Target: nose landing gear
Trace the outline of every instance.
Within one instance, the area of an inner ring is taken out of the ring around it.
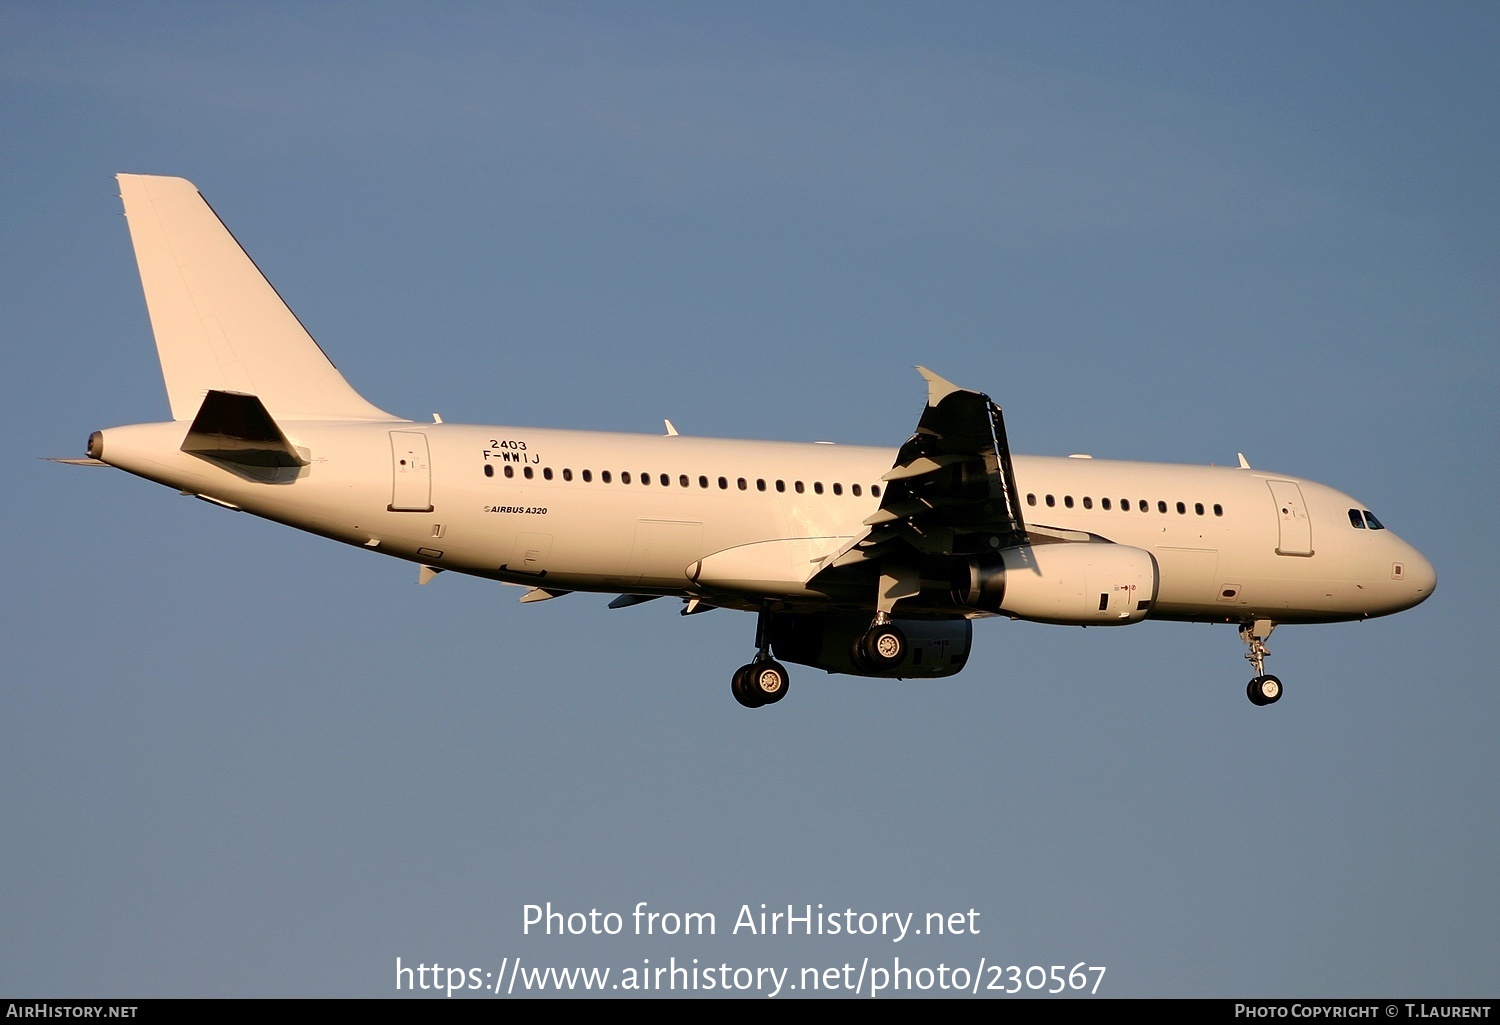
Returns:
[[[1280,700],[1284,687],[1278,677],[1265,674],[1264,661],[1271,653],[1264,642],[1275,628],[1275,622],[1268,620],[1257,620],[1240,624],[1240,637],[1249,649],[1245,656],[1255,669],[1256,675],[1247,686],[1247,696],[1252,703],[1258,706],[1268,705]]]
[[[1247,686],[1247,696],[1252,703],[1258,706],[1264,706],[1275,702],[1281,697],[1282,687],[1279,678],[1273,675],[1261,675],[1252,679]]]

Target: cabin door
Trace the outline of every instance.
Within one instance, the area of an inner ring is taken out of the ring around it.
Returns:
[[[394,432],[390,433],[392,453],[393,489],[391,502],[388,508],[392,511],[432,511],[431,494],[431,476],[427,438],[422,432]]]
[[[1277,554],[1293,556],[1309,556],[1313,554],[1310,519],[1299,487],[1295,482],[1271,480],[1267,482],[1276,503],[1279,534]]]

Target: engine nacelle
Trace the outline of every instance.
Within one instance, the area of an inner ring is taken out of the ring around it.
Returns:
[[[927,620],[901,619],[891,621],[905,634],[909,647],[908,656],[893,669],[871,673],[857,668],[852,657],[853,645],[871,626],[870,614],[808,614],[778,613],[771,616],[770,635],[774,654],[779,659],[836,673],[887,678],[935,678],[955,675],[963,669],[971,649],[972,627],[968,619]]]
[[[957,562],[952,579],[952,598],[959,606],[1039,622],[1068,625],[1120,625],[1138,622],[1147,616],[1158,594],[1159,572],[1154,556],[1141,548],[1102,542],[1078,542],[1037,545],[1023,545]]]

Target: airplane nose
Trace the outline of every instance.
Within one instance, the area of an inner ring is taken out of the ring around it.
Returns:
[[[1435,591],[1436,579],[1435,570],[1431,563],[1415,549],[1411,549],[1404,563],[1404,579],[1413,589],[1414,605],[1426,600]]]

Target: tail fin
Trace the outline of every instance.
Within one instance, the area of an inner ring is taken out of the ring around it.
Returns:
[[[280,419],[399,420],[363,399],[345,380],[192,184],[181,178],[120,174],[118,179],[174,420],[193,420],[209,392],[237,392],[258,396],[267,411]]]

